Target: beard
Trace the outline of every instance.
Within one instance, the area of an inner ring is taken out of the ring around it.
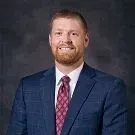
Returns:
[[[80,60],[83,56],[83,53],[82,49],[78,49],[72,45],[69,45],[67,46],[73,49],[69,50],[65,51],[67,50],[63,51],[62,52],[60,48],[66,45],[60,45],[60,46],[55,49],[57,50],[53,50],[52,48],[52,52],[54,56],[56,61],[61,64],[69,66],[74,64]]]

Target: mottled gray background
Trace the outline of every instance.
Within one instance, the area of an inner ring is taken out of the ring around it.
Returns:
[[[135,126],[135,107],[134,103],[135,99],[135,76],[134,72],[135,65],[134,61],[135,57],[135,40],[134,42],[135,34],[135,0],[54,0],[1,0],[0,3],[0,135],[5,135],[10,116],[11,108],[13,101],[16,89],[20,78],[24,76],[29,75],[38,71],[43,70],[53,65],[53,60],[49,46],[48,41],[48,23],[52,14],[59,9],[68,8],[79,11],[83,14],[86,19],[88,23],[90,34],[91,43],[86,51],[86,62],[92,66],[115,76],[122,77],[120,78],[124,79],[128,87],[129,107],[131,112],[132,120]]]

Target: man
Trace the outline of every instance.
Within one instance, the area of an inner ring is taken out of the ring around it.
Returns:
[[[127,127],[128,120],[128,116],[126,96],[126,91],[124,83],[119,79],[99,71],[88,66],[84,61],[84,50],[88,45],[89,41],[87,25],[85,20],[81,14],[79,13],[67,10],[61,10],[53,16],[50,24],[50,28],[49,41],[55,60],[55,67],[46,70],[24,78],[22,79],[16,94],[15,99],[13,106],[11,121],[8,130],[7,135],[129,135]]]

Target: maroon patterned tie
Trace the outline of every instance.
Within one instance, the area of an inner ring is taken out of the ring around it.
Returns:
[[[67,112],[70,99],[69,91],[70,87],[69,84],[70,78],[67,76],[63,76],[61,79],[62,83],[59,89],[57,98],[56,109],[56,135],[60,135],[63,125],[65,117]]]

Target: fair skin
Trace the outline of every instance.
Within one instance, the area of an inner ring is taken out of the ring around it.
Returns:
[[[67,75],[82,64],[84,60],[84,51],[87,46],[88,46],[89,41],[88,34],[85,32],[80,20],[79,20],[75,18],[57,18],[53,21],[51,33],[49,35],[49,41],[52,51],[53,54],[55,58],[55,64],[60,71],[64,74]]]

